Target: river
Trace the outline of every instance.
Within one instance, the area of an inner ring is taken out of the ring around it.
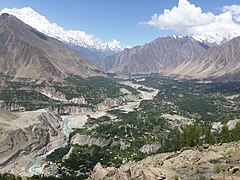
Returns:
[[[72,132],[72,130],[68,125],[71,119],[71,116],[62,116],[63,121],[62,128],[63,134],[65,135],[66,139],[65,143],[62,144],[52,149],[46,153],[40,156],[39,156],[36,158],[31,166],[28,171],[29,176],[38,175],[40,175],[39,171],[41,172],[43,167],[42,166],[42,161],[47,158],[46,157],[57,149],[63,147],[65,147],[67,145],[67,141],[71,132]]]
[[[126,104],[113,108],[109,108],[99,111],[94,112],[84,113],[77,115],[66,116],[62,116],[63,122],[62,126],[62,130],[66,138],[66,139],[65,143],[61,145],[56,147],[44,154],[36,158],[31,166],[28,171],[29,175],[30,176],[42,174],[41,173],[44,167],[44,165],[42,165],[42,161],[50,154],[55,150],[59,148],[64,147],[68,144],[67,143],[69,136],[72,131],[72,128],[76,128],[83,127],[83,126],[87,120],[89,115],[92,117],[97,118],[107,115],[107,111],[111,109],[118,109],[127,112],[134,111],[135,108],[138,108],[142,100],[150,100],[154,98],[158,93],[159,90],[152,88],[140,85],[140,84],[133,83],[129,81],[125,81],[120,83],[130,86],[133,88],[137,89],[140,93],[140,95],[141,99],[137,99],[136,101],[127,102]],[[142,87],[146,89],[150,91],[142,91],[137,88]]]

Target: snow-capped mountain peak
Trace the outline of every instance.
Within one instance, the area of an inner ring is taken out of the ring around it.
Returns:
[[[120,46],[120,42],[114,39],[110,42],[104,42],[87,33],[83,31],[71,30],[66,30],[55,23],[53,23],[49,22],[46,18],[35,11],[31,8],[29,7],[25,7],[20,9],[15,8],[11,9],[6,8],[1,11],[0,14],[5,13],[7,13],[15,16],[22,21],[27,24],[31,26],[41,32],[51,37],[53,37],[59,40],[69,44],[78,46],[86,48],[99,50],[103,52],[111,51],[116,52],[123,50],[124,49]]]
[[[174,39],[184,38],[182,37],[184,36],[174,35],[170,35],[172,36],[168,36]]]
[[[193,38],[197,40],[206,44],[220,44],[224,42],[228,41],[236,37],[240,36],[240,33],[238,32],[232,32],[218,33],[210,32],[212,33],[208,32],[210,33],[205,33],[201,35],[197,36],[193,36]]]

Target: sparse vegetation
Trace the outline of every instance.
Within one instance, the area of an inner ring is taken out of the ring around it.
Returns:
[[[222,167],[221,164],[215,164],[214,167],[214,172],[216,173],[220,173],[222,171]]]
[[[208,178],[203,175],[199,175],[199,177],[195,179],[198,180],[208,180]]]

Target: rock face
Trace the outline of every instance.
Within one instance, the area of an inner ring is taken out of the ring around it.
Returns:
[[[176,114],[164,114],[160,117],[162,117],[167,120],[167,121],[170,125],[170,126],[172,129],[182,127],[180,126],[192,125],[194,124],[196,120],[194,119],[187,118],[182,116],[180,116]]]
[[[123,141],[115,141],[111,139],[107,139],[102,137],[95,138],[88,135],[75,134],[71,139],[71,144],[74,145],[86,146],[87,145],[88,147],[95,146],[103,147],[107,146],[112,147],[119,146],[120,144],[120,150],[125,150],[129,148],[130,148],[131,144],[127,143]],[[150,154],[155,153],[160,149],[161,145],[157,143],[153,144],[146,144],[138,150],[141,152],[145,154]],[[72,151],[71,149],[69,152]]]
[[[141,152],[145,154],[149,154],[156,153],[161,147],[161,145],[157,143],[153,144],[146,144],[142,147],[140,149]]]
[[[98,70],[95,66],[90,63],[76,52],[63,43],[42,33],[31,27],[25,24],[14,16],[5,13],[0,16],[0,42],[1,40],[0,49],[0,72],[13,76],[18,77],[30,78],[35,79],[45,79],[60,80],[69,75],[77,75],[85,77],[90,76],[102,75],[101,71]]]
[[[114,98],[107,98],[103,101],[93,106],[87,102],[87,100],[82,96],[68,100],[63,93],[59,92],[55,88],[45,86],[47,87],[40,87],[34,88],[34,90],[49,98],[51,100],[61,101],[64,105],[64,103],[69,104],[65,106],[55,106],[53,105],[48,107],[50,111],[54,113],[55,114],[75,114],[86,113],[96,111],[103,111],[111,107],[116,106],[122,105],[124,102],[131,101],[135,101],[142,97],[139,96],[141,95],[133,95],[131,92],[125,93],[122,96]],[[14,102],[2,101],[0,99],[0,108],[2,108],[6,109],[10,111],[25,111],[26,109],[18,101]]]
[[[212,126],[212,130],[210,131],[214,132],[218,132],[217,133],[221,132],[224,125],[225,124],[223,124],[220,122],[213,122]],[[229,120],[226,125],[228,128],[228,130],[233,130],[240,121],[240,119],[236,119],[232,120]]]
[[[107,57],[106,59],[103,59],[99,66],[105,71],[110,72],[123,73],[127,74],[146,73],[155,73],[166,72],[166,73],[170,72],[175,68],[184,63],[196,58],[206,51],[207,46],[197,41],[190,37],[162,37],[164,38],[159,38],[149,43],[142,46],[137,46],[131,49],[127,49],[115,55]]]
[[[94,145],[97,146],[102,147],[110,145],[112,141],[111,139],[106,139],[101,137],[95,138],[87,135],[83,135],[78,134],[74,135],[71,139],[71,144],[75,145],[76,144],[80,145],[81,146],[88,145],[90,147]]]
[[[102,102],[98,104],[97,104],[95,109],[98,110],[102,110],[106,109],[110,107],[119,106],[123,104],[124,102],[131,101],[137,101],[135,100],[142,98],[138,95],[126,94],[128,95],[120,96],[122,97],[112,98],[107,98]]]
[[[102,164],[97,164],[94,169],[91,176],[87,179],[92,180],[100,179],[117,180],[144,179],[144,180],[163,179],[187,179],[187,180],[203,178],[212,179],[232,179],[236,180],[240,178],[239,168],[240,146],[239,142],[235,142],[226,144],[210,146],[207,148],[200,147],[192,148],[186,148],[181,150],[181,151],[169,153],[164,153],[152,156],[135,163],[129,163],[125,164],[118,168],[109,167],[105,168],[100,165]],[[220,173],[216,169],[217,166],[221,167]]]
[[[46,87],[42,88],[35,88],[35,90],[48,97],[54,100],[56,100],[69,103],[83,104],[87,104],[87,103],[84,97],[82,96],[78,98],[74,98],[70,100],[67,100],[64,94],[56,90],[55,88],[51,87]]]
[[[62,144],[64,140],[64,136],[61,131],[61,118],[52,114],[46,110],[41,110],[29,112],[13,113],[0,108],[0,122],[1,126],[0,131],[0,172],[10,172],[14,174],[23,175],[27,175],[28,168],[31,163],[36,156],[41,154],[57,145]]]

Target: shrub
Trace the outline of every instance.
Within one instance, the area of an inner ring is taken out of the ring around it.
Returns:
[[[214,167],[214,172],[216,173],[220,173],[222,170],[222,166],[219,164],[215,164]]]

